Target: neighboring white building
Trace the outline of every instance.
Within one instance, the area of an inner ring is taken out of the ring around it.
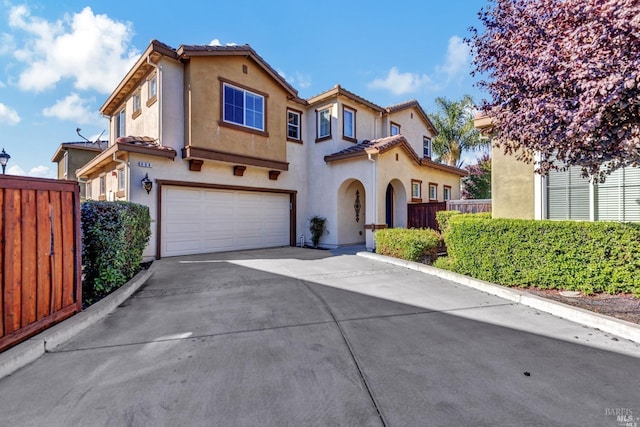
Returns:
[[[149,206],[152,219],[152,237],[145,254],[146,258],[298,244],[301,236],[310,241],[309,220],[314,214],[327,218],[327,232],[320,241],[323,248],[366,243],[368,250],[375,247],[375,229],[407,226],[407,204],[460,198],[460,179],[466,171],[431,161],[431,140],[437,132],[417,100],[383,108],[338,86],[306,100],[249,46],[180,46],[177,50],[154,40],[104,104],[100,113],[111,117],[110,142],[107,149],[76,172],[79,179],[86,182],[87,197],[100,200],[128,200]],[[141,185],[145,176],[153,183],[149,194]]]

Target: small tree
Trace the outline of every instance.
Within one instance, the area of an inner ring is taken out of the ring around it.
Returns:
[[[552,168],[555,158],[566,166],[582,166],[583,175],[592,175],[603,181],[608,173],[623,166],[640,164],[640,3],[636,0],[489,0],[491,5],[478,13],[485,30],[471,29],[472,37],[467,40],[474,56],[474,73],[486,78],[478,83],[491,97],[481,108],[493,119],[497,132],[494,142],[508,154],[515,154],[526,162],[538,161],[535,171],[545,174]]]
[[[321,237],[326,231],[326,218],[315,215],[310,220],[310,224],[309,229],[311,233],[313,246],[318,248],[319,241]]]
[[[470,174],[462,179],[462,199],[491,199],[491,159],[488,154],[484,154],[477,162],[476,164],[466,166],[465,168],[468,172]]]

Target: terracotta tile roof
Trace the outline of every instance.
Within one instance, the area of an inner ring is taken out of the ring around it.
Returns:
[[[402,146],[417,163],[421,163],[418,156],[408,143],[404,136],[400,135],[395,135],[374,140],[366,140],[348,148],[324,157],[325,162],[335,161],[362,156],[369,154],[379,154],[397,146]]]
[[[429,159],[420,158],[403,135],[396,135],[373,140],[367,140],[345,149],[324,157],[325,162],[330,162],[363,157],[369,154],[381,154],[395,147],[400,147],[419,165],[436,169],[452,173],[461,176],[465,176],[468,174],[465,170],[433,161]]]
[[[127,136],[125,137],[120,137],[116,139],[115,144],[127,146],[128,145],[142,147],[161,151],[177,153],[173,148],[160,145],[155,138],[150,137],[146,136]]]
[[[402,103],[392,105],[385,108],[386,111],[390,114],[395,112],[400,111],[413,107],[417,109],[418,113],[426,125],[429,127],[435,137],[438,133],[434,125],[428,115],[424,110],[417,100],[413,99],[412,100],[406,101]]]

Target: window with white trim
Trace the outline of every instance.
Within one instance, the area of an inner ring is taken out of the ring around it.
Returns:
[[[300,141],[301,139],[301,113],[293,110],[287,110],[287,138],[291,140]]]
[[[126,186],[126,175],[125,168],[121,168],[123,169],[118,169],[118,190],[120,191],[124,191]]]
[[[117,138],[126,136],[125,131],[126,130],[125,125],[126,121],[125,114],[125,110],[124,108],[116,114],[115,119],[115,137]]]
[[[426,158],[430,159],[431,158],[432,146],[431,138],[427,137],[428,136],[423,136],[423,157]]]
[[[392,122],[390,125],[390,136],[399,135],[400,133],[400,125]]]
[[[99,194],[102,196],[106,194],[106,180],[105,175],[103,175],[99,177]]]
[[[92,195],[92,182],[93,181],[89,180],[85,183],[85,198],[87,199],[91,199]]]
[[[64,177],[66,178],[68,174],[68,166],[69,161],[68,156],[68,151],[65,151],[63,157],[63,165]]]
[[[330,108],[325,108],[317,112],[317,139],[328,138],[331,136],[331,112]]]
[[[257,130],[264,131],[265,127],[264,123],[265,107],[265,102],[263,96],[231,85],[227,83],[223,83],[223,121]]]
[[[355,123],[356,117],[356,111],[350,108],[343,106],[343,138],[347,140],[354,141],[356,140],[356,133],[355,129],[356,121]]]
[[[411,180],[411,189],[412,201],[415,202],[419,202],[422,200],[421,191],[421,187],[422,181],[418,180]]]
[[[155,74],[153,77],[149,79],[148,84],[148,100],[149,100],[157,96],[157,77]]]
[[[140,92],[138,92],[133,95],[132,99],[133,109],[133,116],[134,116],[141,111],[141,96]]]
[[[443,189],[444,193],[443,193],[445,202],[446,201],[451,200],[451,187],[449,186],[444,186]]]
[[[437,189],[438,185],[434,183],[429,183],[429,200],[432,201],[436,201],[437,199]]]

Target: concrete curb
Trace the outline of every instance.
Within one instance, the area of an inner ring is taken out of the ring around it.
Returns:
[[[65,320],[0,354],[0,379],[31,363],[47,352],[71,338],[86,328],[94,324],[108,315],[127,299],[147,281],[154,274],[156,263],[154,262],[148,269],[140,272],[124,285],[109,295],[83,311]]]
[[[625,339],[640,343],[640,325],[587,310],[540,297],[518,290],[498,285],[427,265],[368,252],[358,252],[357,255],[432,275],[512,301],[574,322],[612,334]]]

